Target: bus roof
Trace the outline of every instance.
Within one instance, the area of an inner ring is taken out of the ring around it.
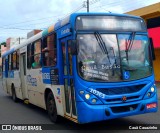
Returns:
[[[142,18],[138,16],[136,16],[125,14],[110,13],[74,13],[68,16],[62,20],[60,20],[56,23],[52,25],[43,31],[42,36],[45,36],[52,32],[57,30],[58,29],[62,27],[70,22],[74,23],[73,21],[75,20],[77,16],[85,16],[92,15],[90,16],[94,15],[92,16],[100,15],[115,16],[127,17],[138,18]]]

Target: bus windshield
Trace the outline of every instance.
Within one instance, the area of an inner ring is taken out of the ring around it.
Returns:
[[[77,35],[77,39],[79,43],[78,62],[78,67],[79,75],[84,79],[88,81],[105,82],[127,81],[139,79],[149,76],[152,74],[152,66],[151,59],[149,51],[149,48],[148,37],[144,35],[128,34],[101,34],[97,32],[98,33],[92,34],[79,34]]]

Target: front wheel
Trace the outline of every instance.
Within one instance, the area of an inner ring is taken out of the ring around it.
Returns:
[[[57,110],[55,100],[52,92],[51,91],[48,95],[47,100],[47,109],[49,117],[52,122],[56,123],[58,119]]]

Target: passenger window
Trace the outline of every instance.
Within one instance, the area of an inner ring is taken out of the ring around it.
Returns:
[[[12,66],[12,70],[16,70],[18,68],[16,67],[17,61],[17,53],[15,51],[12,55],[12,64],[13,62]]]
[[[19,52],[17,51],[15,52],[10,55],[9,56],[9,70],[18,70],[19,68]]]
[[[33,69],[40,68],[41,68],[41,40],[39,40],[37,41],[32,44],[33,50],[33,54],[31,53],[33,58],[32,63],[32,67]]]
[[[43,55],[42,53],[43,57],[43,65],[46,66],[55,66],[57,61],[57,51],[56,53],[57,49],[56,40],[56,36],[57,35],[53,34],[47,37],[43,40],[42,51]]]

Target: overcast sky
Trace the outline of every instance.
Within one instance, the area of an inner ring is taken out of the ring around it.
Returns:
[[[50,25],[55,23],[58,19],[61,19],[66,16],[72,12],[76,11],[81,12],[86,12],[85,4],[84,0],[0,0],[0,42],[4,42],[7,38],[12,37],[26,37],[27,33],[28,32],[29,32],[33,29],[42,29],[46,28]],[[90,0],[90,11],[93,12],[107,12],[109,11],[115,13],[123,13],[139,8],[156,3],[160,2],[160,0]]]

